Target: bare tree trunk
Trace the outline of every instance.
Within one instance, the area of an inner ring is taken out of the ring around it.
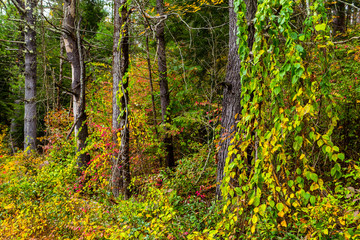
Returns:
[[[59,69],[59,78],[56,85],[57,85],[56,100],[56,109],[60,109],[61,105],[60,100],[60,89],[62,86],[63,78],[63,74],[64,58],[63,60],[64,54],[64,41],[62,37],[61,36],[60,43],[60,52]]]
[[[153,117],[153,123],[156,127],[157,126],[156,113],[155,101],[154,94],[153,83],[152,76],[152,72],[150,58],[149,42],[149,38],[150,37],[146,36],[146,44],[147,58],[147,62],[149,75],[149,79],[151,94],[152,103]],[[157,130],[156,131],[157,133]]]
[[[10,128],[10,139],[12,152],[15,153],[18,149],[24,145],[19,143],[24,141],[19,139],[21,138],[17,136],[18,129],[22,127],[18,122],[18,119],[20,119],[21,113],[21,109],[22,99],[24,95],[24,90],[19,83],[22,79],[18,79],[16,83],[18,86],[13,93],[16,97],[16,101],[15,99]],[[24,75],[24,60],[25,44],[23,43],[25,38],[24,31],[24,26],[21,24],[19,24],[19,29],[20,35],[18,39],[17,63],[18,71],[19,69],[19,74]],[[23,2],[19,0],[18,2],[19,6],[18,10],[21,20],[24,21],[25,19],[25,15],[22,11],[24,8]]]
[[[336,8],[336,15],[337,15],[335,19],[334,20],[334,32],[337,33],[337,32],[341,33],[345,33],[346,29],[346,17],[345,4],[342,2],[337,2],[335,6]]]
[[[24,150],[32,150],[36,151],[36,137],[37,129],[36,124],[37,120],[36,113],[36,83],[37,77],[36,73],[37,69],[36,48],[36,30],[35,32],[36,17],[34,13],[37,1],[35,0],[26,0],[25,3],[25,17],[26,25],[24,29],[25,33],[25,44],[26,48],[25,59],[25,96],[24,100],[25,104],[24,125]]]
[[[168,107],[170,103],[170,99],[168,86],[167,73],[166,50],[166,46],[164,31],[165,22],[164,24],[165,19],[161,18],[160,19],[157,25],[156,32],[157,46],[158,64],[158,68],[160,80],[160,93],[161,107],[162,119],[163,123],[167,124],[171,123],[171,118],[169,110],[168,112]],[[165,126],[164,128],[165,132],[165,136],[163,140],[166,150],[166,163],[167,167],[172,168],[176,167],[175,166],[174,152],[173,149],[172,136],[167,133],[168,128]],[[156,3],[157,14],[162,16],[164,12],[163,5],[163,0],[157,0]]]
[[[41,0],[40,5],[41,17],[42,15],[41,24],[41,31],[40,29],[41,35],[41,44],[42,50],[41,52],[43,72],[42,79],[43,77],[43,88],[45,92],[46,104],[46,112],[49,112],[50,108],[51,102],[53,99],[51,96],[51,85],[49,84],[49,80],[47,74],[47,63],[46,50],[45,31],[46,33],[45,27],[44,10],[43,0]]]
[[[113,93],[112,104],[113,110],[112,121],[113,141],[117,147],[120,144],[119,153],[113,156],[112,176],[111,179],[113,196],[118,197],[121,192],[126,200],[130,197],[130,192],[128,188],[131,178],[130,171],[129,148],[129,144],[128,103],[129,99],[128,90],[128,79],[127,74],[129,66],[129,52],[128,19],[128,12],[125,0],[114,0],[114,25],[113,48]],[[118,137],[117,135],[120,131],[120,143],[118,141]],[[117,101],[118,98],[121,94],[120,102]]]
[[[149,79],[151,94],[152,105],[153,117],[153,122],[155,129],[157,139],[159,136],[158,130],[157,127],[158,124],[157,123],[156,108],[155,101],[153,84],[152,71],[150,59],[150,53],[149,42],[149,38],[150,37],[146,36],[146,44],[147,58],[147,62],[149,75]],[[160,169],[162,166],[163,168],[163,162],[161,157],[159,157],[159,161],[158,159]]]
[[[241,111],[240,99],[241,97],[240,68],[241,63],[238,54],[238,50],[239,46],[236,43],[238,30],[236,25],[237,19],[236,13],[234,11],[234,7],[233,0],[229,0],[229,48],[227,70],[225,81],[223,95],[222,112],[221,127],[222,125],[221,134],[220,149],[217,157],[218,161],[217,166],[217,182],[216,195],[218,199],[222,198],[220,186],[224,176],[224,169],[227,157],[230,157],[230,162],[235,156],[228,156],[228,149],[232,139],[237,130],[236,121],[236,116],[240,117]],[[257,9],[257,0],[246,0],[247,10],[246,18],[249,23],[248,32],[248,44],[251,50],[254,40],[255,29],[252,21],[251,20],[255,18],[255,14]]]
[[[88,128],[86,122],[87,116],[85,112],[85,68],[81,45],[79,32],[75,24],[76,20],[76,14],[77,4],[76,0],[64,0],[64,9],[63,32],[64,30],[63,38],[68,60],[71,64],[72,74],[72,78],[73,106],[73,110],[76,140],[77,144],[77,151],[83,150],[86,146],[86,140],[88,136]],[[82,170],[86,169],[91,156],[85,153],[80,154],[78,160],[78,174],[80,175]]]

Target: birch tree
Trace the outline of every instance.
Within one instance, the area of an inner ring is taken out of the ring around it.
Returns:
[[[72,95],[74,122],[73,128],[75,133],[78,153],[86,147],[86,140],[88,136],[88,128],[86,123],[87,117],[85,110],[85,68],[83,52],[80,33],[79,30],[81,19],[77,15],[77,0],[64,0],[64,9],[63,32],[64,32],[63,37],[64,43],[68,61],[71,63],[72,77]],[[83,151],[79,156],[78,161],[78,171],[79,175],[83,169],[87,167],[87,164],[91,157]]]

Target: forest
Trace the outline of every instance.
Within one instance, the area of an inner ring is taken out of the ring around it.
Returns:
[[[354,0],[96,0],[0,0],[0,239],[300,239],[360,239],[360,0]]]

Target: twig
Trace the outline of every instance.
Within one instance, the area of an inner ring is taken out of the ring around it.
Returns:
[[[21,41],[14,41],[10,40],[0,39],[0,41],[4,42],[17,43],[21,44],[25,44],[25,42]]]
[[[360,10],[360,8],[354,5],[356,4],[353,3],[351,4],[341,0],[337,0],[337,1],[349,6],[358,9],[356,10]]]
[[[351,41],[355,39],[360,39],[360,36],[356,36],[358,37],[353,37],[349,39],[341,41],[335,42],[332,43],[336,44],[340,44],[345,43]]]
[[[61,89],[74,96],[77,96],[77,94],[67,89],[56,83],[55,82],[55,86]]]
[[[82,112],[76,119],[76,120],[73,124],[71,128],[69,133],[68,134],[66,138],[66,140],[68,140],[73,131],[74,130],[77,123],[82,115]]]

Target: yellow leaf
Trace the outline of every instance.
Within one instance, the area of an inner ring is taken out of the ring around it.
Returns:
[[[287,224],[285,220],[284,219],[281,223],[281,226],[286,227],[287,227]]]
[[[254,233],[256,228],[256,225],[252,225],[251,230],[252,233]]]
[[[345,223],[344,219],[340,218],[339,221],[341,225],[345,225]]]
[[[278,213],[279,218],[280,217],[283,217],[285,213],[282,211]]]
[[[257,215],[255,215],[252,217],[252,221],[255,225],[257,223],[258,219]]]

